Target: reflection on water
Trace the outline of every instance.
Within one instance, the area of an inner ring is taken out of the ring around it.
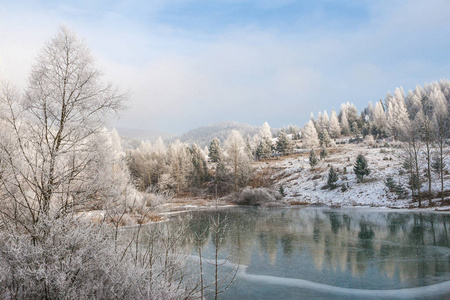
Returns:
[[[450,253],[448,231],[450,220],[450,214],[436,213],[421,213],[386,211],[371,209],[336,209],[320,208],[276,209],[235,208],[216,212],[195,212],[189,222],[189,237],[191,241],[186,244],[187,250],[194,254],[198,251],[195,245],[199,245],[204,257],[210,258],[217,244],[223,258],[231,253],[230,262],[247,266],[230,289],[222,297],[230,299],[242,298],[251,299],[305,299],[328,297],[326,293],[298,288],[287,288],[274,282],[284,278],[294,279],[325,286],[339,287],[348,290],[355,289],[378,290],[406,289],[437,284],[450,280]],[[210,215],[223,219],[221,231],[211,230]],[[264,275],[265,283],[258,287],[258,277],[244,276],[245,274]],[[267,285],[269,278],[276,284]],[[328,295],[332,299],[336,299],[335,295]],[[391,297],[401,297],[400,293]],[[446,295],[439,295],[443,300]]]

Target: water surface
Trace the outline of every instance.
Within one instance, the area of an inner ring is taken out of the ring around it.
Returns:
[[[224,263],[219,270],[219,277],[225,277],[236,265],[240,266],[234,283],[219,297],[223,299],[377,299],[381,298],[428,299],[448,299],[450,295],[450,250],[448,231],[450,214],[352,208],[340,209],[318,208],[261,209],[248,207],[227,209],[214,212],[195,212],[189,222],[190,250],[195,258],[200,252],[204,258],[214,261],[217,246],[219,259]],[[205,263],[206,281],[213,282],[214,266]]]

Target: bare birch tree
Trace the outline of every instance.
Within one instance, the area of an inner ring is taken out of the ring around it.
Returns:
[[[72,31],[65,27],[61,27],[55,36],[45,44],[32,68],[26,92],[21,98],[17,93],[7,92],[2,94],[2,121],[6,134],[0,141],[0,156],[8,175],[1,177],[0,183],[4,196],[3,200],[13,204],[15,211],[10,210],[11,206],[2,206],[2,215],[20,222],[29,232],[33,231],[26,223],[36,224],[41,218],[51,215],[63,215],[80,201],[96,197],[97,193],[95,185],[87,186],[83,180],[91,176],[90,172],[96,172],[95,163],[98,157],[94,143],[108,118],[121,109],[126,96],[111,84],[104,82],[101,72],[96,66],[87,46]]]

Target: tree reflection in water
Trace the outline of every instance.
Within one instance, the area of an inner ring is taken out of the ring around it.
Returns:
[[[322,208],[276,209],[235,208],[216,212],[226,217],[227,222],[220,234],[219,247],[221,251],[236,254],[229,259],[253,267],[255,262],[266,261],[265,271],[271,272],[267,264],[284,268],[303,268],[312,264],[316,271],[337,273],[356,278],[362,278],[374,272],[383,277],[397,280],[405,286],[413,285],[418,281],[448,276],[450,269],[450,253],[447,228],[450,215],[435,213],[419,213],[356,209],[330,209]],[[201,246],[206,257],[214,247],[214,233],[208,227],[207,218],[211,212],[196,212],[189,222],[190,234],[193,240],[202,231],[211,231],[196,246]],[[299,278],[313,274],[297,274]]]

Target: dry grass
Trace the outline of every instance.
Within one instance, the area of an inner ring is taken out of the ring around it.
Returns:
[[[309,205],[310,203],[302,201],[292,201],[288,203],[293,206],[298,206]]]

